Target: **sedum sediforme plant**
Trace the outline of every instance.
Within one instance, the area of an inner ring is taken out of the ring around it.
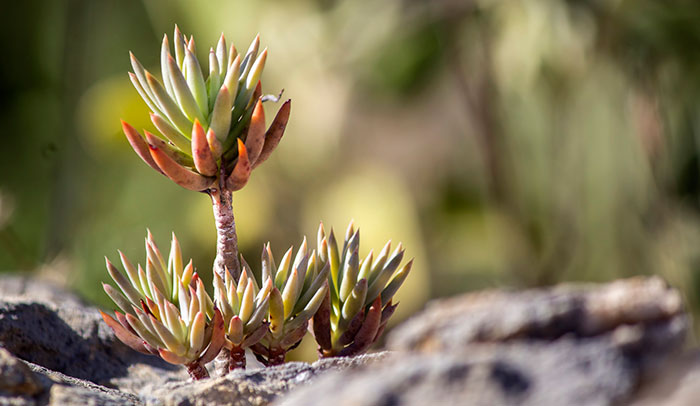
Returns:
[[[276,266],[269,243],[263,247],[262,258],[261,280],[272,280],[272,288],[270,293],[268,318],[269,324],[269,329],[261,341],[251,347],[258,360],[266,365],[277,365],[283,363],[287,352],[299,345],[307,330],[309,322],[320,306],[328,290],[328,280],[329,266],[320,267],[316,259],[315,251],[309,252],[305,238],[292,261],[293,246],[286,253]]]
[[[267,332],[269,323],[265,321],[268,314],[270,293],[272,286],[272,279],[268,277],[263,282],[261,290],[248,265],[243,261],[244,266],[240,277],[237,282],[227,269],[223,280],[218,274],[214,274],[214,281],[215,303],[222,313],[225,324],[225,333],[226,341],[222,351],[226,365],[226,370],[230,371],[239,368],[245,368],[246,363],[245,356],[245,349],[259,342]]]
[[[392,304],[392,299],[410,272],[413,260],[399,268],[404,256],[404,249],[400,243],[392,253],[390,240],[375,258],[372,250],[364,259],[359,259],[360,232],[351,221],[347,229],[342,249],[339,249],[333,230],[327,236],[322,223],[318,231],[318,262],[330,268],[329,277],[329,291],[313,319],[312,331],[319,346],[320,357],[349,356],[363,353],[380,337],[388,320],[399,304]]]
[[[197,57],[194,37],[187,39],[176,26],[173,39],[174,55],[171,51],[167,34],[163,39],[160,56],[161,80],[152,74],[131,54],[133,73],[129,74],[132,83],[150,109],[151,120],[158,131],[155,135],[147,131],[142,135],[128,123],[122,121],[123,130],[134,151],[151,167],[184,188],[206,193],[211,197],[217,230],[217,254],[213,269],[223,279],[226,267],[236,279],[240,276],[237,238],[232,203],[232,193],[245,186],[253,169],[265,161],[276,147],[283,135],[289,117],[291,104],[290,99],[283,103],[267,130],[262,102],[275,97],[263,96],[260,78],[267,59],[267,49],[259,52],[260,42],[257,36],[244,55],[239,53],[233,44],[228,48],[223,33],[217,44],[209,50],[207,75]]]
[[[122,342],[135,350],[143,353],[157,355],[169,363],[185,366],[193,379],[201,379],[209,376],[204,364],[214,359],[224,344],[224,322],[221,312],[216,308],[196,273],[191,260],[184,266],[179,243],[173,233],[169,258],[166,262],[149,231],[146,240],[146,262],[145,269],[139,264],[135,268],[125,255],[119,253],[126,275],[121,272],[106,258],[106,266],[118,289],[108,284],[103,284],[104,290],[122,311],[115,311],[116,319],[101,311],[103,319]]]

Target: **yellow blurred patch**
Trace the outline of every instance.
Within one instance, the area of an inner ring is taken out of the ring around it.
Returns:
[[[319,199],[309,201],[305,209],[305,234],[315,239],[319,220],[323,221],[327,233],[333,227],[340,241],[344,236],[346,227],[351,219],[355,219],[355,224],[361,231],[360,256],[365,257],[371,248],[378,252],[390,238],[394,247],[401,241],[406,249],[406,262],[411,258],[416,258],[411,273],[395,297],[395,301],[401,302],[392,321],[403,319],[421,308],[428,298],[430,293],[429,271],[426,260],[424,245],[422,240],[416,211],[413,205],[414,200],[400,179],[381,167],[366,166],[361,168],[349,168],[346,172],[352,174],[327,187]]]
[[[132,86],[126,74],[107,78],[96,83],[83,94],[78,104],[76,121],[82,145],[92,154],[97,157],[115,153],[125,154],[132,151],[123,134],[121,128],[120,119],[127,121],[140,132],[145,128],[151,131],[155,131],[149,119],[149,109]]]

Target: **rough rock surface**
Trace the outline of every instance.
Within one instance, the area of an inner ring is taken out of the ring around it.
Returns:
[[[102,322],[97,309],[85,305],[75,296],[46,284],[19,277],[0,277],[0,405],[228,405],[265,405],[291,389],[309,382],[325,371],[350,368],[383,358],[385,354],[366,355],[350,359],[335,359],[319,361],[313,364],[289,363],[275,368],[251,369],[193,383],[183,369],[135,352],[120,343],[109,328]],[[210,363],[209,369],[213,376],[215,371]]]
[[[141,397],[147,405],[170,406],[229,405],[234,406],[261,406],[266,405],[281,395],[299,386],[303,386],[320,375],[330,370],[348,370],[375,362],[387,357],[388,353],[378,353],[359,356],[351,359],[331,359],[321,360],[311,364],[299,362],[291,362],[275,367],[233,372],[221,377],[204,381],[195,385],[183,381],[159,385],[146,385],[140,392]]]
[[[189,381],[184,370],[132,351],[121,344],[101,321],[98,313],[70,294],[46,285],[21,278],[5,277],[0,278],[0,405],[152,405],[156,406],[231,405],[377,405],[388,406],[438,404],[500,405],[561,405],[696,406],[700,395],[700,352],[679,353],[689,325],[679,294],[657,278],[635,278],[602,285],[574,285],[519,292],[497,291],[478,293],[436,302],[394,331],[388,341],[391,352],[346,359],[321,360],[313,364],[290,363],[277,367],[239,371],[197,382]]]
[[[678,292],[656,278],[635,278],[604,285],[576,285],[520,292],[495,291],[472,294],[437,302],[395,330],[388,340],[389,348],[398,351],[393,362],[380,368],[329,375],[316,382],[313,388],[305,388],[281,400],[277,405],[323,405],[332,400],[336,406],[451,404],[487,405],[618,405],[631,397],[646,372],[653,370],[672,353],[679,351],[685,338],[689,323]]]
[[[135,352],[118,341],[110,329],[105,325],[96,309],[85,305],[76,297],[46,284],[18,277],[3,277],[0,283],[0,346],[22,359],[70,376],[108,385],[111,378],[127,375],[129,366],[136,364],[144,364],[151,365],[161,370],[174,370],[174,367],[154,357],[149,357]]]

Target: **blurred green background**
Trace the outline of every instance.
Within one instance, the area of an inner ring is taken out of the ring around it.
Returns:
[[[1,31],[5,43],[0,66],[0,110],[2,145],[0,149],[0,271],[31,272],[73,288],[90,302],[111,306],[98,281],[107,280],[103,255],[115,259],[118,247],[134,260],[142,260],[146,226],[166,248],[171,230],[178,234],[186,257],[192,257],[200,271],[209,270],[215,254],[215,235],[209,197],[179,188],[139,161],[120,132],[120,117],[141,128],[149,125],[146,107],[128,81],[129,49],[151,70],[158,71],[160,39],[178,23],[185,34],[195,34],[201,59],[221,33],[245,50],[257,32],[271,52],[263,79],[264,91],[293,98],[292,118],[280,147],[234,198],[241,250],[252,264],[268,239],[279,255],[306,235],[313,238],[319,221],[342,231],[353,217],[363,232],[362,250],[379,249],[387,239],[402,241],[417,264],[402,293],[396,322],[420,308],[428,299],[481,288],[542,286],[569,280],[601,281],[641,274],[659,274],[683,291],[693,312],[700,313],[700,2],[677,0],[521,0],[289,0],[285,1],[163,0],[27,0],[0,4]],[[268,103],[268,118],[278,108]]]

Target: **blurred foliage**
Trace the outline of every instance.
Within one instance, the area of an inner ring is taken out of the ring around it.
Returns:
[[[163,244],[173,230],[180,236],[185,256],[192,256],[200,270],[209,268],[215,255],[215,236],[208,198],[174,186],[141,163],[119,131],[119,117],[147,128],[147,111],[127,79],[129,49],[149,68],[157,70],[161,35],[178,23],[184,32],[196,34],[200,53],[222,32],[243,48],[258,31],[271,52],[263,83],[268,94],[282,90],[294,100],[290,125],[278,151],[234,198],[242,252],[254,264],[267,240],[279,255],[306,234],[313,237],[319,220],[340,229],[353,217],[363,232],[363,249],[378,248],[386,239],[401,240],[417,261],[400,299],[396,322],[422,306],[428,298],[494,286],[539,286],[570,280],[605,280],[639,274],[659,274],[683,290],[694,312],[700,313],[700,3],[693,0],[507,0],[293,0],[289,1],[81,0],[3,2],[1,32],[6,40],[4,61],[0,66],[0,117],[4,124],[0,162],[0,270],[34,271],[65,281],[89,300],[109,306],[97,283],[107,278],[102,255],[115,259],[117,247],[133,258],[143,257],[142,237],[147,226]]]

